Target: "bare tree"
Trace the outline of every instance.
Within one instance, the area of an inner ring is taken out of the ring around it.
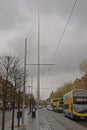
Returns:
[[[23,71],[22,67],[20,70],[20,65],[21,61],[20,57],[17,57],[14,61],[14,65],[12,69],[12,81],[14,85],[13,97],[13,101],[12,106],[13,106],[12,117],[12,130],[14,130],[14,119],[15,107],[15,103],[17,90],[20,90],[20,87],[22,87],[22,83],[24,80],[23,81],[24,77]]]
[[[19,98],[18,101],[19,99],[18,106],[18,113],[20,110],[20,89],[23,85],[24,79],[24,75],[22,67],[20,70],[19,66],[17,67],[18,66],[14,67],[13,71],[13,75],[14,89],[13,102],[13,106],[12,119],[12,130],[14,130],[14,119],[15,105],[16,94],[17,90],[19,94]],[[20,118],[18,118],[18,127],[20,124]],[[19,61],[19,60],[18,59],[18,61]]]
[[[15,74],[14,72],[20,64],[20,62],[19,57],[18,57],[14,55],[10,55],[6,54],[1,56],[0,57],[0,75],[3,79],[4,80],[3,91],[3,101],[2,116],[2,130],[5,130],[5,117],[6,105],[6,101],[7,91],[9,84],[9,80],[12,84],[14,80],[13,78],[13,75],[17,76],[16,72]],[[16,89],[15,87],[14,89]]]
[[[12,76],[14,87],[14,91],[13,95],[14,93],[13,98],[13,106],[12,119],[12,130],[14,130],[14,119],[15,107],[16,93],[18,92],[19,97],[18,106],[18,113],[20,110],[20,88],[24,87],[24,71],[22,67],[20,65],[21,61],[19,56],[17,59],[16,57],[16,61],[15,59],[13,69],[12,75],[14,76]],[[18,118],[18,126],[20,126],[20,118]],[[28,73],[26,73],[26,78],[28,75]],[[23,95],[25,95],[24,92]]]
[[[2,114],[2,130],[6,129],[5,128],[5,118],[6,104],[6,98],[7,94],[8,82],[11,76],[11,74],[10,76],[12,69],[11,71],[13,60],[14,62],[14,57],[12,57],[8,55],[3,55],[5,56],[0,56],[0,74],[4,80],[3,93],[3,101]]]

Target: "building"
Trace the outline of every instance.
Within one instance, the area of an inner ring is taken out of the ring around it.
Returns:
[[[82,88],[87,89],[87,74],[86,74],[82,77],[80,78],[82,79],[76,79],[75,83],[76,82],[78,82],[81,86]]]

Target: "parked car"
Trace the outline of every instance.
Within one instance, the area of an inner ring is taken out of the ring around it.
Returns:
[[[40,105],[39,104],[38,109],[41,109],[43,107]]]
[[[47,106],[47,110],[48,110],[52,111],[53,109],[51,105],[49,105]]]

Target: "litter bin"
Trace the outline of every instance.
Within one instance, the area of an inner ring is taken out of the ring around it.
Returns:
[[[17,118],[21,118],[22,116],[22,111],[18,111],[17,114]]]
[[[35,108],[33,108],[32,113],[32,118],[35,118],[36,117],[36,113]]]

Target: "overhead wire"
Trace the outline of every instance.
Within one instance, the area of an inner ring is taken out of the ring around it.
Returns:
[[[61,35],[57,46],[54,53],[53,57],[51,61],[51,63],[54,63],[55,61],[55,59],[57,51],[59,48],[62,42],[62,40],[68,25],[73,12],[75,7],[78,0],[75,0],[75,1],[71,9],[69,16],[65,25],[63,31]],[[50,68],[49,66],[48,71],[51,71],[51,67]],[[47,82],[47,81],[46,80],[46,82]]]
[[[63,37],[68,25],[73,12],[76,4],[78,0],[75,0],[75,1],[72,7],[68,18],[63,31],[61,35],[57,46],[54,53],[51,63],[53,63],[55,59],[57,51],[61,44]],[[50,68],[52,67],[49,67],[48,70],[48,71],[52,70]],[[43,89],[45,89],[44,87]]]
[[[66,23],[63,31],[61,35],[57,46],[54,53],[53,57],[51,61],[51,63],[55,63],[54,62],[58,48],[59,48],[62,42],[63,37],[65,32],[68,25],[73,12],[75,7],[78,0],[75,0],[75,1],[72,8],[71,9],[69,16]],[[49,72],[51,69],[50,68],[52,67],[49,67]]]

